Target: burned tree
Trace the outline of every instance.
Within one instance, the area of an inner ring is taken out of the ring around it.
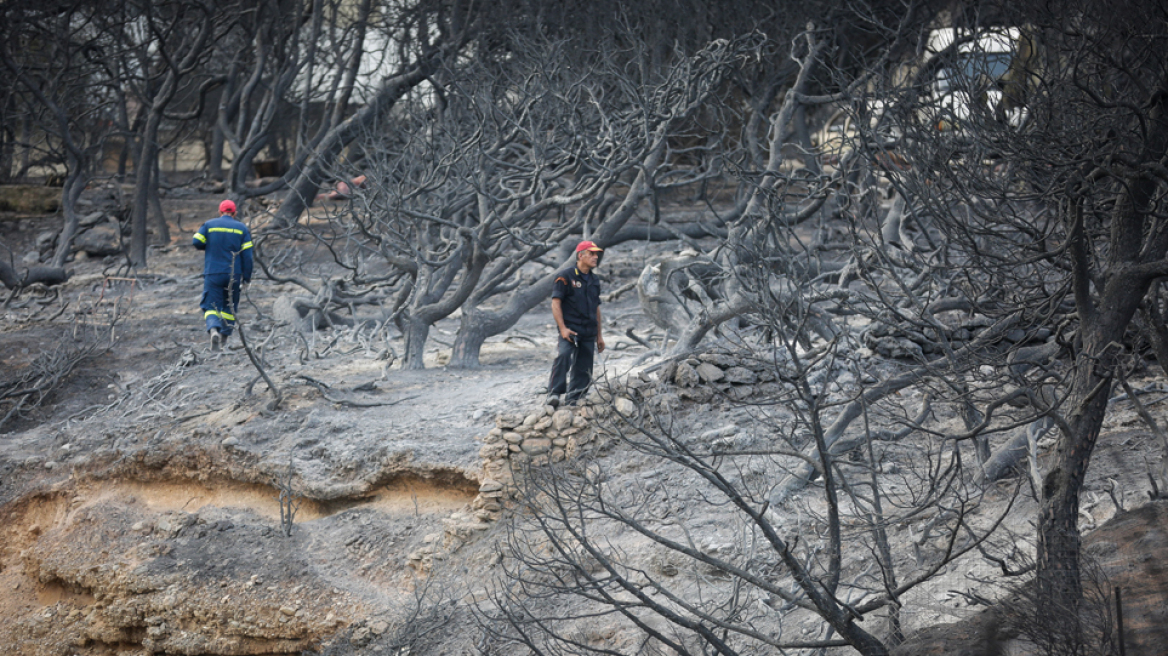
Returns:
[[[131,88],[133,97],[143,104],[135,163],[135,193],[132,209],[129,261],[135,266],[145,266],[147,255],[147,225],[151,193],[157,193],[157,165],[160,149],[159,136],[166,111],[185,85],[191,83],[191,75],[208,55],[206,45],[212,41],[218,13],[212,4],[198,0],[190,0],[157,6],[149,2],[138,5],[129,2],[119,11],[106,16],[108,29],[116,34],[130,55],[132,66],[126,79],[119,80]],[[162,236],[169,235],[164,216],[159,215],[157,228]],[[143,30],[127,29],[130,24],[142,26]]]
[[[46,278],[44,271],[34,277],[58,282],[64,279],[64,268],[78,230],[78,200],[94,174],[95,165],[104,140],[110,136],[104,124],[112,98],[111,89],[115,84],[103,62],[103,56],[111,56],[120,48],[101,27],[103,4],[75,2],[50,3],[12,2],[0,8],[0,62],[13,86],[9,91],[7,120],[19,118],[24,124],[24,151],[36,153],[30,162],[49,168],[62,167],[64,175],[61,203],[64,223],[49,265],[58,272]],[[4,284],[15,287],[16,273],[4,275]]]
[[[610,245],[630,237],[621,230],[656,191],[680,180],[691,182],[705,174],[699,168],[682,170],[672,165],[674,143],[694,113],[719,89],[726,76],[759,42],[755,37],[717,44],[679,63],[660,83],[648,84],[628,77],[605,51],[590,62],[566,59],[556,43],[528,41],[500,61],[476,61],[441,70],[433,76],[433,90],[417,93],[384,123],[374,123],[349,167],[336,170],[338,180],[360,180],[347,191],[348,201],[329,215],[327,225],[314,226],[310,235],[331,250],[350,300],[357,296],[389,306],[379,321],[394,320],[406,336],[406,366],[419,367],[430,325],[461,308],[464,319],[454,347],[454,366],[476,366],[483,340],[508,328],[547,295],[553,271],[583,233]],[[677,230],[660,229],[659,237],[677,235]]]
[[[656,380],[614,381],[600,392],[592,409],[612,454],[521,472],[521,509],[502,555],[505,572],[487,614],[498,632],[538,653],[603,653],[610,643],[585,640],[590,631],[613,633],[649,652],[730,654],[849,646],[863,654],[885,654],[903,638],[901,611],[955,565],[970,569],[987,553],[1004,562],[1018,559],[1013,536],[1000,532],[1011,503],[987,513],[989,497],[1010,499],[1009,488],[986,486],[960,415],[960,406],[935,389],[937,380],[966,370],[972,354],[994,349],[1003,326],[989,327],[951,357],[917,364],[876,357],[864,346],[863,333],[842,328],[863,310],[866,293],[832,294],[833,280],[814,282],[809,293],[796,294],[777,285],[797,231],[782,213],[756,225],[752,249],[739,252],[738,284],[754,298],[741,315],[751,328],[727,333],[718,343],[656,368]],[[705,430],[709,412],[684,402],[688,397],[722,405],[725,414],[747,416],[755,430]],[[825,308],[842,326],[832,338],[819,334]],[[752,382],[747,388],[717,384],[725,375]],[[803,482],[798,493],[785,487],[793,478]],[[701,392],[691,387],[699,379],[712,391]]]
[[[1003,392],[969,404],[970,425],[980,425],[1009,394],[1023,398],[1035,416],[1051,417],[1058,429],[1058,446],[1049,470],[1043,474],[1038,531],[1038,599],[1049,608],[1073,607],[1080,594],[1078,507],[1080,493],[1117,379],[1133,361],[1129,330],[1154,281],[1168,272],[1168,237],[1164,228],[1167,179],[1160,171],[1168,150],[1168,68],[1162,55],[1168,42],[1162,6],[1139,2],[1119,8],[1072,1],[1025,8],[992,5],[994,23],[959,25],[939,55],[940,69],[924,67],[902,84],[883,88],[891,101],[883,115],[861,101],[867,115],[857,125],[877,127],[864,136],[868,152],[877,162],[904,161],[905,166],[883,166],[915,227],[912,242],[884,252],[913,264],[914,281],[936,291],[903,308],[902,314],[920,329],[935,324],[936,316],[926,310],[941,301],[996,320],[1015,322],[1003,366],[1025,361],[1049,371],[1045,384],[1022,384],[1013,365],[995,369]],[[1006,72],[993,70],[993,59],[978,55],[1002,39],[1010,40],[1013,57]],[[1043,355],[1025,349],[1044,344]]]
[[[455,58],[474,35],[479,21],[481,8],[474,3],[456,2],[448,3],[425,0],[410,0],[403,2],[389,2],[382,6],[374,6],[369,2],[362,3],[362,16],[379,15],[384,18],[385,55],[392,54],[392,59],[386,62],[389,73],[377,80],[360,107],[354,107],[355,79],[367,54],[366,31],[371,27],[360,22],[337,27],[357,30],[359,35],[350,46],[349,56],[334,69],[332,80],[339,86],[328,93],[331,111],[314,136],[303,143],[292,168],[284,177],[289,188],[274,218],[275,227],[286,228],[295,225],[302,213],[313,205],[320,190],[336,172],[343,153],[352,143],[370,132],[375,125],[385,125],[393,109],[449,60]],[[302,117],[307,114],[307,97],[302,103]]]

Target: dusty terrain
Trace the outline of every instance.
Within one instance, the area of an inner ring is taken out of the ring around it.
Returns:
[[[52,354],[95,348],[50,394],[11,418],[0,430],[0,638],[4,653],[35,655],[384,653],[471,654],[489,650],[462,600],[479,598],[497,563],[495,544],[507,519],[477,496],[487,477],[479,450],[500,415],[540,414],[554,335],[546,307],[537,308],[508,333],[489,339],[478,370],[456,371],[443,368],[456,320],[441,322],[432,337],[425,371],[404,371],[356,332],[322,330],[302,338],[274,318],[273,306],[294,289],[255,277],[241,312],[246,332],[285,399],[276,411],[267,409],[272,396],[235,337],[224,353],[210,353],[199,311],[201,254],[188,246],[191,233],[214,212],[216,198],[187,192],[166,198],[173,217],[173,243],[151,249],[149,267],[129,280],[117,257],[72,262],[73,277],[58,293],[27,291],[0,316],[0,375],[6,381]],[[1162,510],[1149,505],[1145,473],[1164,453],[1132,408],[1119,402],[1095,459],[1085,497],[1084,530],[1117,516],[1108,489],[1128,508],[1151,508],[1137,528],[1125,525],[1132,540],[1104,539],[1096,549],[1139,600],[1129,625],[1142,632],[1126,653],[1154,654],[1165,637],[1158,613],[1168,606],[1161,552],[1128,551],[1128,543],[1163,546]],[[661,463],[614,445],[604,458],[615,484],[660,480],[676,488],[673,511],[711,549],[729,548],[734,531],[688,487],[688,480]],[[974,585],[972,573],[956,566],[936,585],[915,595],[903,611],[909,630],[972,617],[978,614],[956,591]],[[632,292],[606,304],[610,348],[597,372],[620,377],[646,349],[623,336],[625,328],[653,332]],[[723,403],[684,403],[679,416],[694,435],[747,436],[758,430],[752,414]],[[628,245],[607,254],[603,272],[607,291],[632,279],[650,253],[676,249],[676,244]],[[0,240],[19,258],[57,218],[7,216],[0,223]],[[300,502],[288,536],[282,519],[281,488]],[[1023,494],[1017,511],[1019,527],[1033,518],[1034,502]],[[632,536],[614,536],[632,553],[655,554]],[[1161,394],[1145,402],[1164,425]],[[608,636],[613,648],[633,649],[627,636]],[[990,494],[987,503],[1004,502],[1007,496]],[[107,328],[117,318],[113,342]]]
[[[5,312],[0,330],[0,359],[6,376],[27,370],[45,352],[108,344],[109,322],[116,317],[112,346],[81,362],[52,394],[11,417],[0,436],[0,591],[0,643],[16,654],[103,653],[265,654],[379,648],[422,597],[439,595],[436,579],[458,575],[433,566],[429,554],[455,549],[448,524],[477,523],[469,506],[479,490],[481,438],[504,410],[541,407],[554,334],[547,308],[534,312],[507,334],[488,340],[477,371],[448,371],[440,364],[457,319],[436,326],[424,371],[404,371],[351,338],[324,331],[301,340],[271,317],[272,305],[288,289],[257,277],[246,294],[241,315],[253,345],[262,347],[268,371],[285,398],[277,412],[266,411],[272,397],[234,336],[223,353],[211,353],[198,306],[201,289],[201,253],[189,247],[191,233],[214,212],[216,198],[183,196],[166,201],[174,215],[172,244],[151,249],[149,267],[129,279],[118,257],[73,261],[73,276],[53,304],[38,304],[38,291],[27,292]],[[0,225],[0,240],[18,256],[35,247],[36,234],[56,229],[58,218],[8,216]],[[283,536],[277,479],[287,479],[300,504],[290,538]],[[612,322],[646,329],[631,293],[607,307]],[[597,371],[635,358],[631,341],[615,336]],[[482,566],[492,553],[463,547],[456,570]],[[630,253],[608,260],[624,270],[644,254]],[[439,594],[454,599],[458,588],[445,583]]]

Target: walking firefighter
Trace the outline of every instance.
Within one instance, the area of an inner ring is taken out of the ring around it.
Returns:
[[[250,282],[253,270],[252,236],[247,226],[235,219],[236,207],[232,200],[223,200],[219,207],[220,216],[203,224],[193,236],[193,247],[204,251],[203,292],[200,307],[203,311],[207,330],[210,336],[212,350],[219,350],[233,331],[242,285]]]

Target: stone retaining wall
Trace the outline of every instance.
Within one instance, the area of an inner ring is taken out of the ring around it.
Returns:
[[[539,466],[562,461],[575,455],[580,448],[591,443],[596,437],[589,421],[591,410],[587,407],[565,408],[556,409],[551,406],[544,406],[529,414],[504,414],[496,417],[496,427],[481,439],[483,443],[480,452],[485,476],[480,485],[480,495],[471,506],[495,513],[500,512],[504,506],[505,499],[515,491],[514,470],[528,465]]]
[[[677,389],[680,398],[699,402],[707,401],[719,395],[723,395],[732,400],[743,400],[757,394],[772,395],[781,391],[781,384],[777,379],[774,364],[760,359],[734,355],[726,352],[712,352],[693,355],[665,365],[658,374],[658,379],[672,383]]]
[[[425,545],[410,554],[408,563],[416,570],[426,572],[432,567],[433,561],[471,541],[489,529],[504,509],[512,505],[517,491],[516,472],[529,465],[539,466],[563,461],[595,443],[595,433],[589,422],[592,410],[586,407],[556,409],[550,406],[544,406],[528,414],[510,413],[496,417],[496,427],[480,439],[483,443],[480,453],[484,475],[480,482],[479,495],[472,501],[470,512],[456,512],[443,521],[444,533],[425,536]]]

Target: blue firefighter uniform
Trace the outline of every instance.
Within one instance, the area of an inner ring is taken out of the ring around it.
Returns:
[[[565,403],[572,404],[577,402],[590,386],[599,328],[597,314],[600,303],[601,288],[599,279],[594,272],[584,273],[575,267],[560,272],[554,280],[552,298],[560,299],[563,319],[566,326],[577,333],[572,342],[561,337],[557,341],[557,354],[553,364],[549,385],[549,397],[566,393]]]
[[[228,215],[224,215],[205,223],[194,235],[193,244],[197,249],[205,251],[204,268],[204,287],[200,307],[204,312],[207,330],[218,329],[224,338],[231,334],[235,321],[234,313],[239,303],[241,284],[250,282],[253,270],[253,245],[251,233],[245,225]]]

